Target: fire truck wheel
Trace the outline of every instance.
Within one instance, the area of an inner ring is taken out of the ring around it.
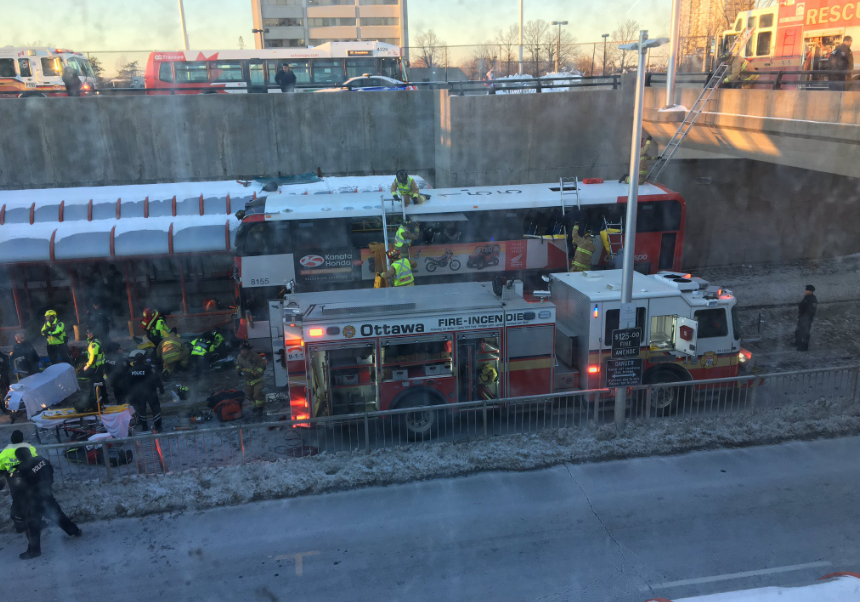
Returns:
[[[651,415],[656,417],[669,416],[676,413],[680,399],[685,396],[686,388],[678,387],[668,387],[664,388],[657,388],[652,390],[650,409]],[[646,376],[644,380],[645,384],[671,383],[682,382],[689,380],[674,372],[666,370],[660,370]]]
[[[396,409],[413,408],[423,408],[417,411],[402,414],[400,421],[401,432],[408,440],[426,440],[432,438],[434,434],[434,430],[438,431],[441,418],[439,407],[433,405],[431,396],[426,393],[417,391],[406,397],[396,405]]]

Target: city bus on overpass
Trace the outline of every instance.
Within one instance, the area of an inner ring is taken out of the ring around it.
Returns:
[[[373,287],[376,273],[384,270],[384,223],[389,243],[393,243],[396,231],[406,217],[418,223],[419,237],[409,249],[417,285],[467,281],[488,281],[497,276],[524,281],[528,291],[541,286],[540,276],[569,269],[569,251],[566,240],[575,210],[584,212],[590,224],[607,228],[610,250],[620,250],[628,185],[600,180],[566,181],[542,184],[432,189],[425,203],[404,208],[386,191],[312,196],[275,194],[249,201],[236,234],[234,275],[239,309],[238,336],[251,339],[268,338],[268,301],[277,297],[286,283],[295,280],[299,292]],[[634,267],[645,274],[666,270],[681,270],[686,206],[682,196],[658,184],[640,185]],[[592,257],[595,270],[613,267],[612,259],[599,238],[594,238],[599,252]]]
[[[406,79],[399,47],[377,41],[357,41],[353,42],[331,42],[311,48],[282,48],[199,51],[159,51],[150,53],[145,70],[145,86],[149,94],[245,93],[252,92],[280,92],[276,87],[275,78],[283,63],[289,64],[296,77],[297,91],[310,91],[338,86],[349,79],[367,74],[385,76],[402,81]]]

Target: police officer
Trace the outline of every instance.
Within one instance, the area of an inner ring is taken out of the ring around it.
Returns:
[[[412,271],[411,262],[407,257],[401,258],[400,251],[393,249],[387,254],[391,263],[389,269],[383,273],[383,277],[393,282],[393,287],[414,286],[414,277]]]
[[[399,201],[402,196],[404,205],[408,207],[411,201],[417,204],[423,203],[425,199],[420,193],[419,188],[413,177],[409,176],[405,170],[398,170],[394,181],[391,186],[390,190],[394,199]]]
[[[105,347],[106,352],[104,366],[105,376],[106,382],[110,384],[111,390],[115,403],[120,404],[126,403],[125,399],[126,397],[127,385],[125,379],[125,370],[129,363],[123,355],[121,346],[115,342],[109,342]]]
[[[798,306],[798,319],[795,334],[795,344],[798,351],[808,351],[811,327],[817,308],[818,301],[814,294],[815,288],[813,285],[807,285],[805,289],[805,294]]]
[[[67,535],[78,537],[82,535],[81,529],[70,520],[60,507],[53,495],[52,489],[53,477],[53,468],[48,460],[38,455],[33,455],[27,447],[16,449],[16,456],[20,463],[17,470],[26,484],[25,494],[26,500],[26,530],[28,542],[28,550],[20,555],[21,560],[35,558],[41,555],[40,539],[42,518],[46,517],[59,525]]]
[[[145,362],[145,354],[141,351],[134,355],[130,364],[125,370],[125,380],[127,387],[127,397],[132,404],[138,416],[138,423],[142,431],[149,431],[146,418],[147,403],[152,413],[153,425],[153,433],[162,431],[162,420],[160,403],[158,393],[164,394],[164,388],[162,382],[154,368]]]
[[[395,234],[395,240],[394,245],[396,249],[402,252],[409,249],[411,243],[419,238],[419,235],[417,227],[414,232],[411,227],[412,221],[407,217],[404,221],[398,228]]]
[[[105,404],[107,400],[105,382],[105,355],[101,343],[94,333],[94,327],[88,325],[86,329],[87,335],[87,362],[83,368],[83,372],[90,380],[92,386],[90,398],[91,406],[95,403]]]
[[[16,449],[24,447],[29,448],[32,454],[36,454],[36,449],[31,445],[24,442],[24,436],[22,431],[16,429],[11,436],[11,442],[0,453],[0,473],[6,477],[0,482],[0,490],[6,482],[9,486],[12,501],[10,512],[10,517],[14,524],[17,533],[25,532],[26,504],[25,486],[17,470],[19,461],[15,455]]]
[[[68,347],[66,342],[67,338],[64,323],[58,320],[57,312],[54,310],[48,310],[45,314],[45,323],[42,327],[41,334],[47,338],[47,350],[48,356],[52,364],[61,363],[72,363]]]

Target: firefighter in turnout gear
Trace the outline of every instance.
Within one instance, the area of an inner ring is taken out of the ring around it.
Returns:
[[[153,425],[153,432],[159,432],[162,428],[162,419],[160,403],[158,393],[164,394],[164,388],[162,382],[154,368],[146,363],[144,353],[140,350],[134,356],[130,365],[126,368],[125,377],[127,388],[127,397],[133,406],[138,416],[138,423],[142,431],[148,431],[146,416],[147,404],[152,413]]]
[[[52,489],[53,479],[53,468],[48,460],[38,455],[33,454],[30,449],[24,447],[16,450],[16,456],[20,463],[17,469],[25,483],[26,515],[26,530],[28,542],[28,550],[20,555],[20,559],[29,559],[39,557],[41,553],[40,541],[43,517],[47,518],[59,525],[67,535],[77,537],[82,535],[81,529],[70,520],[60,507],[53,495]]]
[[[158,345],[156,352],[157,356],[162,362],[162,378],[166,380],[180,367],[184,369],[188,366],[190,353],[177,334],[168,332]]]
[[[193,363],[194,376],[198,377],[204,369],[208,368],[213,360],[219,356],[224,339],[222,335],[216,331],[212,331],[201,336],[191,342],[191,360]]]
[[[87,361],[82,370],[84,376],[89,379],[91,384],[89,405],[91,409],[96,408],[98,404],[104,405],[107,401],[105,382],[105,365],[106,357],[100,341],[95,337],[94,329],[91,325],[86,328],[87,338]]]
[[[236,363],[236,371],[239,375],[244,377],[246,397],[254,403],[256,416],[262,417],[265,401],[263,390],[264,384],[264,375],[266,366],[266,362],[256,353],[252,350],[249,342],[245,340],[240,343],[240,353]]]
[[[157,347],[163,338],[169,333],[169,329],[166,324],[164,318],[158,311],[147,308],[143,313],[143,318],[141,325],[147,338],[151,341],[153,345]]]
[[[409,259],[401,256],[399,251],[395,249],[388,252],[388,256],[390,261],[390,268],[382,276],[393,283],[390,283],[395,287],[410,286],[414,286],[414,278],[411,263]]]
[[[583,272],[592,269],[592,258],[596,248],[593,234],[587,227],[584,220],[579,223],[578,228],[571,233],[571,239],[576,248],[575,254],[571,261],[570,272]]]
[[[396,232],[394,245],[397,250],[401,251],[408,250],[412,243],[419,238],[418,227],[412,228],[412,221],[407,217],[404,221],[398,228]]]
[[[404,206],[410,206],[410,201],[420,205],[425,201],[424,197],[420,194],[418,186],[413,177],[409,176],[405,170],[398,170],[394,181],[391,186],[390,190],[395,200],[399,200],[402,196]]]
[[[58,320],[57,312],[53,310],[48,310],[45,314],[45,323],[42,327],[41,334],[47,338],[47,353],[52,364],[63,363],[72,363],[68,347],[66,342],[67,338],[64,323]]]

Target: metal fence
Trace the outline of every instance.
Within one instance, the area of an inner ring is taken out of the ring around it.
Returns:
[[[182,431],[112,440],[107,451],[109,462],[87,463],[85,458],[104,457],[104,450],[87,441],[37,446],[40,452],[54,464],[56,481],[95,479],[109,481],[122,476],[179,472],[190,469],[225,466],[287,458],[300,458],[319,454],[395,448],[403,446],[485,440],[511,434],[534,433],[548,429],[577,429],[614,420],[612,388],[509,399],[480,401],[295,421],[288,420]],[[633,420],[680,420],[743,412],[749,413],[793,405],[804,406],[823,398],[857,403],[860,366],[718,379],[645,385],[629,388],[626,418]]]
[[[738,80],[728,85],[720,86],[741,89],[771,89],[775,90],[786,89],[853,91],[860,91],[860,70],[850,71],[810,71],[786,70],[784,71],[752,71],[744,72]],[[676,77],[676,85],[680,87],[704,87],[712,77],[713,72],[701,73],[678,73]],[[665,87],[667,77],[666,73],[646,73],[646,87]]]

